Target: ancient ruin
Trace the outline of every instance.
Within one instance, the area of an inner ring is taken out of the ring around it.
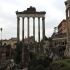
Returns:
[[[20,32],[19,31],[20,27],[19,29],[20,21],[20,17],[22,17],[22,42],[23,46],[21,47],[23,47],[22,52],[24,52],[24,18],[27,17],[28,21],[28,31],[27,29],[28,33],[27,35],[28,37],[28,50],[29,48],[29,20],[31,16],[33,19],[33,37],[35,42],[35,17],[39,18],[38,19],[38,42],[40,47],[40,18],[42,18],[42,37],[44,42],[45,40],[45,16],[46,12],[44,11],[40,12],[42,11],[38,12],[37,12],[35,7],[29,6],[31,7],[26,9],[28,10],[23,10],[25,11],[21,12],[16,11],[17,19],[17,43],[19,43],[19,34]],[[24,58],[25,57],[22,57],[22,62]],[[24,56],[24,53],[22,53],[22,56]],[[39,49],[40,51],[40,48]]]

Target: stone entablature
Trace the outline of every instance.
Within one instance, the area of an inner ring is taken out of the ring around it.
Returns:
[[[45,14],[22,14],[24,15],[20,14],[17,14],[17,17],[25,17],[23,18],[28,17],[34,17],[45,18]]]
[[[46,12],[23,12],[25,11],[21,12],[16,11],[16,14],[46,14]]]
[[[41,17],[44,18],[42,17],[46,18],[45,17],[46,12],[44,11],[37,12],[35,8],[36,7],[29,6],[31,7],[26,9],[28,10],[23,10],[25,11],[21,12],[16,11],[17,18],[18,17]]]

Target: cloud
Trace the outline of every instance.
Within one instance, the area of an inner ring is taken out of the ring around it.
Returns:
[[[26,1],[22,0],[1,0],[0,3],[0,29],[2,27],[3,28],[2,35],[3,40],[4,39],[8,39],[12,37],[17,37],[17,17],[15,11],[19,10],[17,11],[23,11],[30,7],[31,6],[35,7],[37,11],[45,11],[46,12],[45,19],[45,34],[48,38],[49,37],[52,35],[54,27],[57,27],[60,22],[64,19],[66,18],[65,11],[66,10],[65,7],[66,9],[64,2],[67,0],[60,0],[62,1],[56,0],[24,0]],[[35,18],[35,33],[36,39],[38,42],[38,18]],[[30,36],[33,35],[33,20],[34,19],[30,18]],[[20,18],[20,39],[22,39],[22,18]],[[23,35],[27,37],[27,18],[25,18],[25,35]],[[40,19],[40,30],[41,40],[42,38],[42,19]],[[1,35],[1,31],[0,33]]]

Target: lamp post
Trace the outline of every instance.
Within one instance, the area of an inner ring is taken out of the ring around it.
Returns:
[[[2,45],[2,30],[4,29],[0,28],[1,32],[1,47]]]

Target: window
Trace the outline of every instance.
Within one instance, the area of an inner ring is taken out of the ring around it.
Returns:
[[[3,44],[6,45],[6,43]]]
[[[65,46],[67,43],[68,42],[65,42]]]
[[[64,41],[63,44],[64,46]]]

